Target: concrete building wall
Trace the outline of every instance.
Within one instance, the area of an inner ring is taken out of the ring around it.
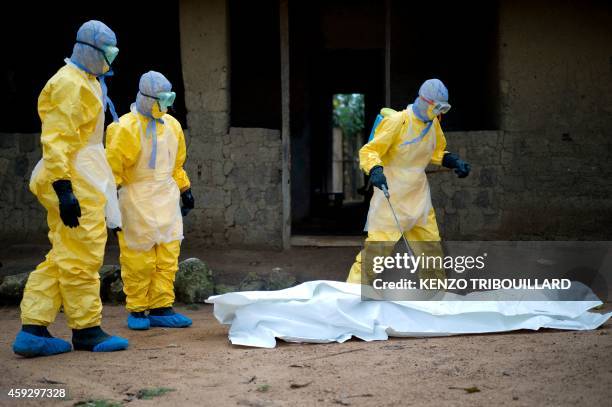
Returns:
[[[612,149],[612,32],[610,9],[604,2],[555,2],[500,1],[499,14],[499,128],[488,131],[447,132],[449,150],[458,152],[473,164],[473,174],[462,181],[449,173],[432,174],[429,179],[442,233],[444,239],[609,239],[612,222],[612,167],[608,164]],[[282,213],[281,176],[281,144],[279,130],[230,127],[229,91],[228,12],[225,0],[183,0],[180,4],[181,53],[187,114],[188,171],[193,183],[196,208],[185,220],[187,238],[210,245],[280,246]],[[47,237],[44,211],[27,188],[30,172],[40,156],[39,134],[0,134],[0,240],[21,241],[44,241]]]
[[[230,128],[228,7],[225,0],[212,0],[204,2],[193,0],[187,0],[180,3],[180,16],[182,61],[188,129],[186,133],[188,148],[187,170],[192,180],[192,188],[196,202],[196,208],[185,220],[185,235],[206,245],[270,246],[281,247],[282,198],[280,185],[281,169],[281,139],[279,130],[251,128]]]
[[[0,242],[17,240],[43,242],[46,238],[47,226],[45,220],[45,211],[31,192],[28,187],[31,171],[41,157],[40,134],[0,133]]]
[[[503,227],[512,231],[518,224],[527,223],[541,237],[592,239],[609,239],[612,222],[612,169],[607,163],[612,152],[612,27],[612,8],[604,2],[595,1],[554,3],[554,8],[547,2],[506,2],[502,6],[500,23],[500,77],[502,128],[505,132],[502,163],[507,170],[504,187],[507,192],[504,198],[505,208],[513,208],[503,215]]]
[[[453,132],[447,134],[449,149],[458,152],[473,164],[473,173],[466,180],[458,180],[449,173],[430,176],[435,206],[438,210],[443,237],[447,239],[609,239],[612,222],[612,168],[608,164],[612,151],[612,60],[612,32],[610,8],[602,2],[571,3],[567,2],[519,2],[503,1],[500,6],[499,46],[500,128],[498,132]]]

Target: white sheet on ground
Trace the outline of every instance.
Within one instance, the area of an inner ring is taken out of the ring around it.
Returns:
[[[207,302],[214,304],[214,314],[220,323],[230,325],[229,338],[232,344],[238,345],[271,348],[275,347],[277,338],[291,342],[305,342],[316,343],[343,342],[354,336],[366,341],[385,340],[390,336],[407,337],[439,336],[508,331],[523,329],[537,330],[543,328],[578,330],[596,329],[611,317],[612,313],[604,314],[591,313],[587,311],[601,304],[599,300],[577,301],[496,301],[500,293],[490,292],[477,292],[469,294],[471,300],[453,301],[455,294],[447,293],[438,301],[362,301],[360,285],[331,281],[311,281],[285,290],[238,292],[210,297]]]

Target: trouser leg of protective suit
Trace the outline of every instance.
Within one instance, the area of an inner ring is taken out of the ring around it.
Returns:
[[[148,298],[148,294],[151,282],[151,276],[155,270],[156,258],[155,251],[155,247],[145,251],[130,249],[126,244],[123,232],[118,232],[118,238],[120,249],[120,254],[121,274],[124,288],[123,289],[126,296],[126,309],[131,312],[141,312],[149,309]]]
[[[178,269],[178,259],[180,252],[180,241],[177,240],[172,242],[159,244],[155,246],[156,262],[156,267],[154,272],[151,277],[151,284],[149,290],[148,300],[149,304],[149,309],[169,307],[173,305],[175,298],[174,286],[175,276]]]
[[[53,260],[53,249],[47,254],[45,260],[37,266],[35,270],[29,276],[25,288],[23,298],[21,304],[21,317],[23,325],[35,325],[48,326],[54,321],[62,303],[59,287],[59,270],[56,263]]]
[[[432,208],[429,214],[425,225],[417,225],[408,231],[404,231],[406,238],[413,246],[412,248],[416,256],[424,251],[431,252],[425,254],[432,255],[436,255],[441,253],[441,248],[437,245],[437,250],[432,250],[433,245],[423,245],[418,247],[412,242],[440,242],[440,237],[434,210]],[[357,256],[348,274],[347,282],[359,284],[368,283],[372,280],[373,274],[372,270],[365,270],[366,274],[363,278],[369,281],[362,281],[362,260],[363,250],[357,254]],[[365,242],[397,242],[401,237],[400,232],[397,230],[369,232]],[[379,255],[391,254],[393,247],[388,248],[389,253],[382,253]]]
[[[50,228],[49,237],[52,247],[46,258],[28,278],[21,305],[22,323],[28,325],[49,325],[55,318],[60,306],[63,305],[69,328],[82,329],[100,325],[102,306],[99,294],[100,289],[99,270],[102,264],[107,235],[104,211],[105,199],[101,193],[73,180],[73,187],[81,207],[82,215],[79,219],[80,225],[74,229],[64,226],[59,216],[57,197],[51,186],[40,195],[39,199],[48,212],[47,219]]]
[[[175,275],[178,269],[178,259],[180,251],[180,241],[159,244],[145,251],[131,249],[127,246],[123,233],[119,232],[121,272],[126,296],[126,308],[131,312],[139,312],[154,308],[169,307],[173,305],[175,297],[174,290],[174,283]]]

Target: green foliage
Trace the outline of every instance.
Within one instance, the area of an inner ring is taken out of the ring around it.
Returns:
[[[364,95],[360,94],[335,94],[333,100],[333,116],[334,126],[340,128],[346,137],[353,137],[364,128]]]
[[[175,391],[175,389],[163,387],[158,387],[154,388],[147,388],[139,390],[136,396],[139,399],[149,400],[150,399],[161,396],[169,392]]]
[[[270,385],[268,384],[263,384],[259,386],[258,386],[256,390],[256,391],[261,392],[266,392],[270,389]]]

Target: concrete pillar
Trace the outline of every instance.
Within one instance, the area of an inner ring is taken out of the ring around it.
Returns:
[[[289,7],[288,0],[281,0],[279,13],[280,19],[281,74],[281,92],[282,114],[282,126],[281,130],[282,144],[282,218],[282,236],[283,248],[290,248],[291,226],[291,183],[290,170],[291,156],[290,133],[290,87],[289,22]]]
[[[196,202],[196,208],[185,220],[185,235],[191,238],[201,240],[206,244],[223,244],[225,240],[225,213],[230,194],[222,187],[226,182],[222,149],[224,138],[228,134],[229,116],[228,67],[229,63],[228,42],[228,16],[226,0],[210,0],[206,1],[182,0],[180,4],[180,20],[181,54],[187,113],[187,128],[186,134],[188,149],[186,168],[192,181],[192,188]]]

